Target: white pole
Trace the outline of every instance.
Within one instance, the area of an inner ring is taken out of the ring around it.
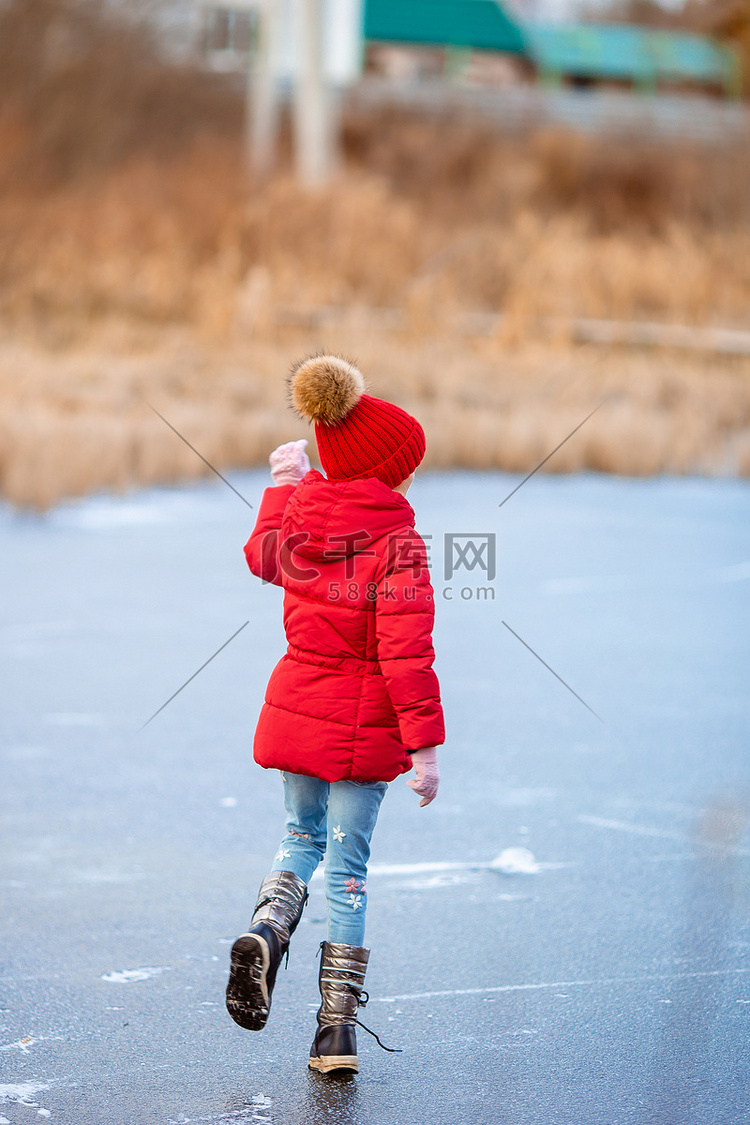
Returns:
[[[280,11],[279,0],[263,0],[258,9],[258,32],[257,53],[249,68],[247,88],[245,160],[250,171],[263,176],[272,170],[275,160],[279,121],[279,106],[275,62],[278,45]]]
[[[313,190],[322,187],[329,181],[333,168],[333,143],[330,93],[323,78],[322,51],[322,0],[297,0],[298,49],[294,96],[295,153],[297,175],[302,185]]]

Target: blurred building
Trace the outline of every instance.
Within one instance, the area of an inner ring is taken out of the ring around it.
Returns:
[[[359,79],[367,57],[370,69],[396,80],[457,79],[478,85],[501,86],[536,77],[549,84],[583,86],[622,85],[644,93],[676,88],[735,94],[742,83],[736,54],[709,36],[610,24],[563,25],[538,21],[542,11],[536,0],[512,0],[506,5],[495,0],[321,0],[322,59],[325,76],[332,86],[348,87]],[[193,0],[193,16],[203,57],[212,70],[244,71],[257,46],[259,14],[267,0]],[[274,43],[272,67],[279,81],[291,82],[299,52],[295,0],[274,0],[278,30]],[[711,8],[713,29],[750,49],[750,0],[724,0]]]
[[[456,110],[485,117],[507,132],[520,132],[545,126],[565,127],[587,132],[724,142],[747,135],[748,114],[733,98],[740,90],[740,75],[736,53],[710,36],[634,26],[540,23],[523,18],[514,0],[512,8],[492,0],[366,0],[364,33],[367,44],[368,74],[353,92],[360,105],[385,101],[429,112]]]
[[[610,24],[599,25],[555,26],[529,25],[524,29],[528,55],[542,81],[560,85],[567,81],[577,86],[598,85],[624,86],[644,94],[676,88],[717,93],[732,96],[739,92],[739,72],[736,58],[730,50],[707,36]]]
[[[742,73],[737,50],[709,35],[626,25],[540,23],[529,18],[534,0],[442,0],[320,0],[322,75],[329,88],[348,91],[362,105],[388,101],[429,111],[456,108],[483,114],[510,131],[554,124],[596,133],[613,129],[625,133],[720,140],[740,135],[748,126],[746,111],[728,103],[741,91]],[[274,30],[265,63],[282,97],[291,89],[302,52],[298,41],[300,0],[249,0],[178,0],[190,4],[195,37],[205,64],[213,70],[246,74],[257,58],[262,11],[273,12]],[[750,0],[721,0],[711,6],[713,30],[740,45],[750,40]]]
[[[256,53],[261,10],[268,7],[266,0],[195,0],[193,14],[196,24],[197,40],[204,59],[211,69],[228,72],[247,70],[249,59]],[[363,0],[321,0],[322,64],[326,79],[333,87],[346,87],[358,79],[362,71],[364,46],[363,33]],[[301,49],[298,39],[299,24],[295,11],[297,0],[274,0],[274,16],[276,27],[272,51],[271,66],[278,80],[283,83],[290,83],[294,75]]]
[[[495,85],[506,84],[515,77],[536,76],[548,84],[586,86],[618,85],[649,93],[671,87],[734,94],[739,89],[737,63],[732,52],[707,36],[627,26],[546,24],[523,17],[517,7],[505,7],[494,0],[366,0],[364,32],[372,58],[378,58],[393,75],[396,62],[403,75],[436,77],[436,50],[442,48],[442,75]],[[379,44],[380,50],[374,53],[371,44]],[[396,55],[394,44],[400,44],[400,55]],[[419,64],[420,54],[428,62]],[[408,66],[410,50],[413,65]]]

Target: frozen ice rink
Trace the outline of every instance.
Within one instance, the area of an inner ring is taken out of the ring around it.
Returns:
[[[437,612],[435,639],[448,728],[439,798],[424,810],[401,779],[390,787],[375,836],[368,922],[370,1004],[359,1016],[402,1054],[386,1054],[362,1031],[359,1077],[328,1080],[305,1069],[317,1005],[317,948],[325,933],[323,883],[316,881],[263,1033],[244,1032],[229,1020],[223,1002],[230,942],[245,926],[282,828],[280,781],[251,762],[251,735],[269,672],[283,650],[280,592],[252,579],[241,552],[255,515],[221,482],[71,503],[42,518],[0,510],[2,742],[0,1124],[167,1125],[180,1122],[264,1122],[270,1125],[646,1125],[733,1125],[750,1119],[750,484],[734,482],[536,476],[500,507],[518,479],[502,474],[423,474],[410,492],[419,528],[430,539]],[[231,481],[256,509],[267,475],[232,474]],[[246,622],[240,633],[142,730],[144,722]],[[485,571],[495,535],[496,574]]]

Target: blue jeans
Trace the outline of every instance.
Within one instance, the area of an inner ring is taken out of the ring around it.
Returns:
[[[328,941],[363,947],[365,929],[367,864],[370,854],[370,842],[387,783],[344,781],[330,783],[315,778],[283,772],[284,798],[287,815],[286,832],[274,860],[272,871],[291,871],[308,884],[320,861],[326,856],[325,882],[328,910]]]

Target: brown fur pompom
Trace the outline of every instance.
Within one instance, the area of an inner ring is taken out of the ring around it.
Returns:
[[[304,418],[327,425],[334,425],[342,421],[358,402],[365,389],[364,379],[358,368],[342,357],[322,354],[309,357],[293,365],[289,382],[290,396],[294,408]]]

